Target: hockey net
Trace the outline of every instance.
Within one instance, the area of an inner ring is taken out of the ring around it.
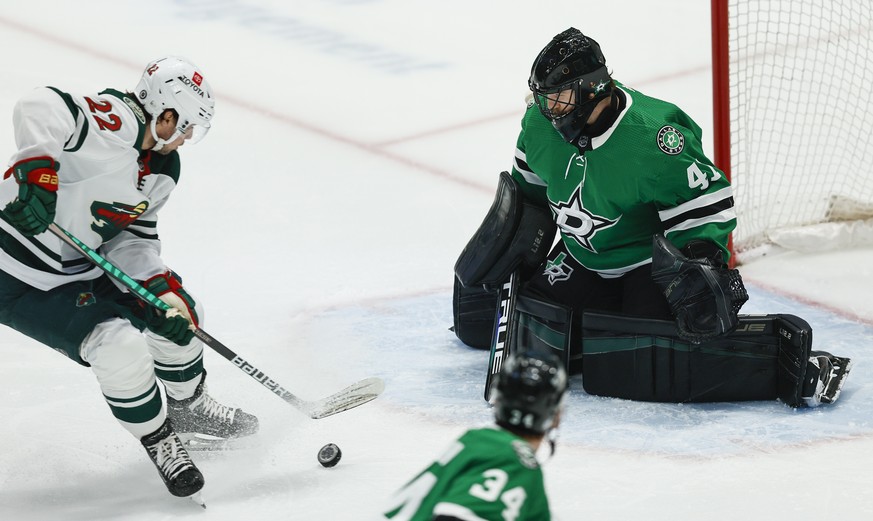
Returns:
[[[873,243],[873,53],[873,23],[870,0],[712,0],[715,128],[715,162],[729,174],[734,187],[738,224],[732,238],[735,257],[741,263],[772,250],[773,246],[808,251],[819,251]]]

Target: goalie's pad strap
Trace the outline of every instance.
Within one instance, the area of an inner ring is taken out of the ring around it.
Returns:
[[[812,328],[804,319],[791,315],[778,315],[781,319],[777,333],[780,339],[778,397],[787,404],[793,407],[798,407],[804,404],[803,395],[803,389],[808,368],[812,342]]]
[[[601,313],[586,312],[583,316],[582,335],[583,388],[591,394],[644,401],[669,402],[700,402],[780,399],[792,407],[802,406],[801,391],[811,344],[811,330],[808,324],[797,316],[783,314],[763,315],[739,315],[736,329],[725,337],[696,344],[680,338],[674,322]]]
[[[455,264],[455,273],[462,286],[483,285],[495,287],[505,282],[516,268],[534,268],[543,262],[555,236],[556,226],[548,209],[525,202],[517,183],[508,172],[501,172],[499,180],[498,189],[491,207],[483,222],[468,243]]]
[[[572,337],[573,309],[554,302],[537,299],[529,295],[520,294],[517,298],[513,320],[514,334],[509,337],[514,344],[510,348],[510,352],[520,352],[528,350],[535,350],[554,353],[563,360],[565,367],[569,371]]]

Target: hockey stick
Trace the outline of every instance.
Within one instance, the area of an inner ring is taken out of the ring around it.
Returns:
[[[364,379],[338,392],[319,400],[307,401],[300,398],[288,391],[267,375],[200,328],[194,327],[194,334],[204,343],[286,402],[306,413],[313,419],[320,419],[359,406],[376,398],[384,389],[384,384],[381,379],[373,377]],[[125,286],[147,303],[166,312],[172,308],[99,254],[67,231],[53,222],[48,229],[113,278]]]
[[[498,304],[495,319],[495,328],[492,338],[488,369],[484,392],[484,399],[489,402],[494,376],[499,373],[504,359],[510,355],[510,337],[512,333],[511,319],[515,309],[518,271],[513,271],[508,280],[501,286],[498,296]]]

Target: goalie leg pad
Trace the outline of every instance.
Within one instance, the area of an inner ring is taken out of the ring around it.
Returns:
[[[740,315],[735,330],[725,337],[694,344],[679,337],[674,322],[597,313],[584,313],[582,334],[583,388],[591,394],[645,401],[672,402],[699,402],[779,399],[791,407],[813,406],[836,401],[851,368],[851,360],[821,351],[811,351],[812,333],[810,325],[803,319],[790,314]]]
[[[780,319],[778,334],[781,342],[779,360],[779,399],[791,407],[809,406],[813,407],[823,404],[834,403],[838,398],[852,365],[850,358],[835,356],[825,351],[811,351],[812,333],[810,325],[804,320],[793,315],[778,315]]]
[[[792,315],[781,315],[781,321],[777,330],[781,342],[779,354],[778,389],[778,398],[791,407],[798,407],[804,404],[803,395],[811,396],[814,391],[816,378],[818,371],[809,371],[809,365],[812,337],[811,326],[804,320]],[[813,380],[809,382],[805,381],[808,373]],[[814,390],[808,390],[811,383]],[[803,392],[806,387],[807,393]]]
[[[573,317],[572,308],[548,301],[538,299],[530,295],[520,294],[517,298],[512,324],[515,332],[509,336],[511,343],[510,352],[514,353],[531,350],[545,352],[552,352],[563,360],[566,368],[570,369],[570,352]]]
[[[642,401],[681,403],[762,400],[773,400],[779,395],[777,388],[781,341],[778,333],[779,315],[740,316],[737,328],[729,336],[697,344],[692,343],[679,337],[675,323],[670,321],[588,312],[583,315],[582,347],[583,387],[590,394]]]
[[[476,286],[464,287],[455,276],[453,296],[453,332],[464,344],[477,349],[489,349],[491,343],[494,327],[494,319],[498,305],[496,293],[485,289],[483,286]]]
[[[518,268],[533,269],[543,262],[553,241],[557,229],[548,208],[544,208],[525,202],[518,184],[508,172],[501,172],[497,193],[489,211],[479,228],[467,244],[455,264],[455,275],[463,286],[483,285],[497,287],[508,279],[510,274]]]

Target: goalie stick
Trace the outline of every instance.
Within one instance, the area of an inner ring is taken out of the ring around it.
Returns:
[[[489,401],[494,378],[500,371],[503,362],[510,354],[510,336],[512,332],[511,319],[515,309],[518,273],[517,269],[511,273],[509,279],[502,285],[498,294],[498,304],[495,319],[495,329],[492,337],[488,371],[486,375],[486,380],[484,394],[484,400]]]
[[[200,328],[194,327],[194,333],[201,341],[286,402],[309,415],[312,419],[318,419],[333,415],[361,405],[374,399],[385,389],[382,379],[372,377],[361,380],[340,391],[321,399],[312,401],[303,400],[287,390],[277,382]],[[99,254],[56,223],[51,223],[48,229],[113,278],[129,289],[137,296],[149,304],[166,312],[172,308]]]

